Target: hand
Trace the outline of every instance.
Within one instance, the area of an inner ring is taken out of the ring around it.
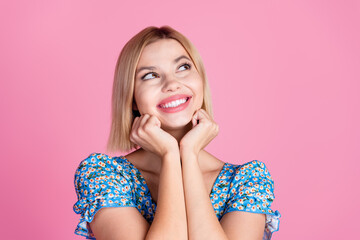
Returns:
[[[193,116],[192,121],[193,128],[181,139],[180,144],[180,154],[189,153],[195,154],[198,157],[199,152],[213,140],[217,135],[219,131],[218,125],[213,121],[205,110],[200,109],[195,112]],[[196,122],[199,121],[199,123]]]
[[[171,135],[162,129],[161,128],[161,123],[156,116],[147,114],[145,114],[140,117],[136,117],[134,120],[130,136],[130,140],[137,145],[141,147],[147,151],[151,152],[162,158],[168,153],[172,151],[178,151],[178,144],[176,139]]]

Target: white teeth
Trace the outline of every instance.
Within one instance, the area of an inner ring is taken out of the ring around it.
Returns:
[[[164,105],[162,103],[161,107],[163,108],[176,107],[186,102],[187,100],[187,98],[183,98],[185,99],[179,99],[168,103]]]

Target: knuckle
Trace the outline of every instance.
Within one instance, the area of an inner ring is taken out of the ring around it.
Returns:
[[[152,120],[150,121],[154,121],[158,118],[154,115],[152,115],[151,117],[150,115],[149,121]]]
[[[130,139],[130,141],[136,143],[136,136],[132,136],[131,134]]]
[[[138,128],[136,132],[136,133],[138,136],[142,136],[144,132],[141,128]]]
[[[209,121],[208,121],[203,122],[207,125],[205,126],[211,126],[213,124]]]
[[[143,126],[143,128],[145,132],[149,132],[150,128],[151,128],[149,124],[147,124]]]

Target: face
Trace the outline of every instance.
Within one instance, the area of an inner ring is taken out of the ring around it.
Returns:
[[[135,76],[135,85],[134,96],[136,104],[135,109],[138,109],[141,115],[146,114],[155,115],[161,122],[163,129],[177,129],[186,126],[191,120],[195,111],[201,108],[203,101],[203,81],[186,51],[179,42],[173,39],[160,39],[148,45],[144,48],[139,60]]]

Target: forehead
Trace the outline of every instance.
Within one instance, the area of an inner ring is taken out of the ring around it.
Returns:
[[[147,64],[153,63],[154,61],[157,62],[165,61],[169,60],[172,61],[176,58],[182,55],[184,55],[190,58],[187,52],[183,47],[177,40],[171,39],[160,39],[146,46],[141,53],[138,65]]]

